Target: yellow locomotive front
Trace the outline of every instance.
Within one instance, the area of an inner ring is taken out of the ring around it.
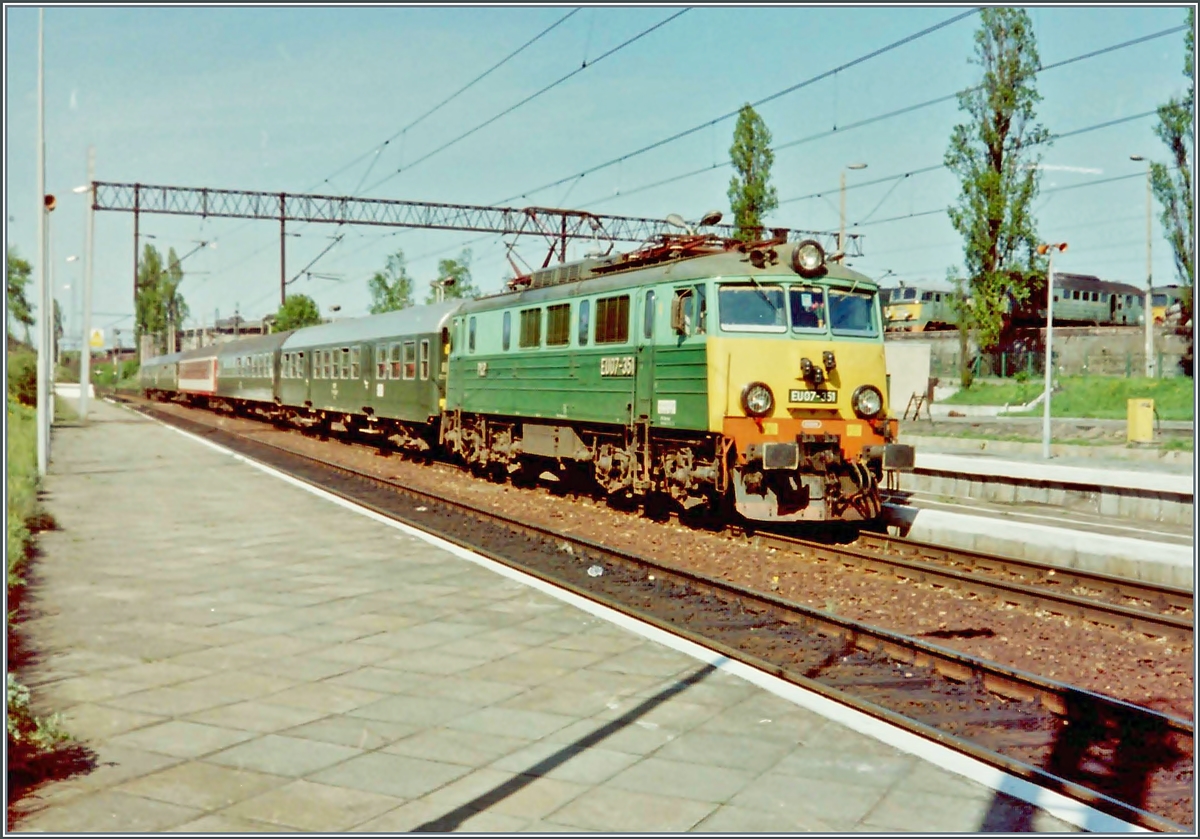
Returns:
[[[775,247],[774,271],[754,271],[743,277],[720,277],[715,282],[716,325],[708,339],[709,429],[722,435],[731,449],[730,476],[736,508],[747,519],[774,521],[871,521],[880,515],[879,483],[885,469],[911,469],[914,453],[911,446],[897,444],[897,421],[888,417],[886,374],[878,289],[869,279],[834,262],[827,263],[819,245],[811,241]]]

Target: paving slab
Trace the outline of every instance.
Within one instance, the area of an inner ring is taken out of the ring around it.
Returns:
[[[1057,831],[1072,829],[1038,810],[826,719],[733,675],[372,519],[360,516],[172,431],[101,401],[87,427],[57,428],[46,499],[61,528],[43,535],[37,605],[45,614],[26,626],[29,642],[44,655],[22,675],[99,756],[96,770],[45,786],[18,807],[17,831],[364,832],[427,830],[538,832],[972,831],[988,826]]]

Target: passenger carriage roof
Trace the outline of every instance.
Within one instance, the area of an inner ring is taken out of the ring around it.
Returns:
[[[235,357],[253,353],[272,352],[281,347],[293,332],[289,331],[254,337],[236,341],[216,344],[217,356],[221,358]]]
[[[178,352],[147,359],[140,367],[158,366],[175,363],[182,357],[183,353]]]
[[[398,311],[358,318],[346,319],[296,330],[283,345],[282,349],[286,351],[339,344],[355,344],[402,336],[440,332],[451,316],[457,312],[463,301],[454,300],[441,303],[412,307]]]
[[[1056,271],[1054,275],[1055,286],[1072,290],[1096,291],[1106,293],[1144,295],[1144,290],[1128,284],[1101,280],[1093,275],[1083,275]]]

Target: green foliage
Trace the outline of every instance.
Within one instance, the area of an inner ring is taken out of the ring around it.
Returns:
[[[394,254],[388,257],[384,270],[378,271],[369,279],[368,284],[372,299],[370,314],[377,314],[404,309],[413,305],[412,280],[408,275],[403,251],[398,249]]]
[[[454,278],[455,283],[444,288],[444,299],[469,299],[477,298],[481,292],[474,286],[470,271],[470,264],[472,253],[469,248],[464,248],[457,259],[443,259],[438,262],[438,279]],[[426,303],[432,303],[436,301],[436,290],[431,287],[426,299]]]
[[[31,280],[32,267],[29,262],[19,257],[15,249],[10,247],[7,251],[6,272],[7,300],[7,322],[9,330],[12,330],[14,321],[23,327],[25,343],[30,343],[29,329],[35,322],[33,313],[34,307],[29,300],[27,288]]]
[[[1051,401],[1051,416],[1102,419],[1126,419],[1129,399],[1145,398],[1154,399],[1158,417],[1163,421],[1194,420],[1194,387],[1192,379],[1184,377],[1161,379],[1088,376],[1061,377]],[[977,382],[973,388],[955,393],[943,402],[952,405],[1012,405],[1025,404],[1042,392],[1043,383],[1031,380],[1024,382],[1006,382],[998,384]],[[1032,416],[1041,416],[1043,409],[1040,405],[1026,413]]]
[[[21,404],[36,409],[37,399],[37,357],[35,353],[25,352],[8,354],[7,394],[10,400],[14,399]]]
[[[735,173],[730,182],[728,195],[737,231],[735,237],[743,241],[751,241],[762,238],[763,218],[779,206],[776,190],[770,183],[770,171],[775,157],[770,147],[772,137],[764,122],[751,105],[745,104],[739,112],[730,153],[732,163]]]
[[[1182,98],[1173,98],[1158,108],[1159,121],[1154,130],[1170,151],[1170,164],[1151,162],[1151,180],[1153,193],[1162,207],[1161,220],[1165,235],[1171,245],[1179,281],[1188,286],[1193,285],[1195,256],[1194,230],[1195,226],[1192,169],[1194,162],[1194,120],[1193,43],[1194,8],[1188,8],[1188,27],[1185,40],[1185,75],[1189,81]]]
[[[145,334],[163,335],[171,328],[179,329],[189,314],[189,308],[179,292],[179,287],[184,278],[180,262],[173,247],[169,249],[165,265],[161,255],[153,245],[147,244],[144,248],[142,258],[139,262],[136,287],[136,323],[135,332],[138,337]]]
[[[277,332],[286,331],[319,324],[322,322],[318,306],[312,298],[306,295],[298,294],[287,296],[284,303],[277,312],[274,327]]]
[[[38,483],[36,441],[36,410],[15,401],[10,395],[7,401],[8,438],[6,442],[7,508],[7,583],[10,590],[24,582],[21,578],[22,568],[31,552],[32,544],[29,523],[39,517],[37,498]]]
[[[1034,252],[1038,243],[1031,205],[1038,193],[1040,156],[1032,148],[1048,142],[1050,133],[1035,121],[1035,105],[1040,99],[1033,80],[1040,66],[1035,37],[1026,11],[992,6],[981,11],[981,25],[975,36],[975,56],[971,61],[983,69],[982,83],[959,94],[959,109],[967,113],[969,120],[955,127],[943,162],[960,178],[962,190],[956,205],[948,209],[951,222],[963,238],[966,274],[969,279],[969,322],[981,347],[987,351],[998,343],[1010,297],[1016,304],[1026,301],[1044,273]]]

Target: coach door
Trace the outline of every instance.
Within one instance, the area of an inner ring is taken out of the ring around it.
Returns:
[[[653,408],[655,361],[656,293],[651,289],[642,292],[639,296],[638,316],[635,322],[637,333],[635,404],[634,420],[649,421],[653,418]]]

